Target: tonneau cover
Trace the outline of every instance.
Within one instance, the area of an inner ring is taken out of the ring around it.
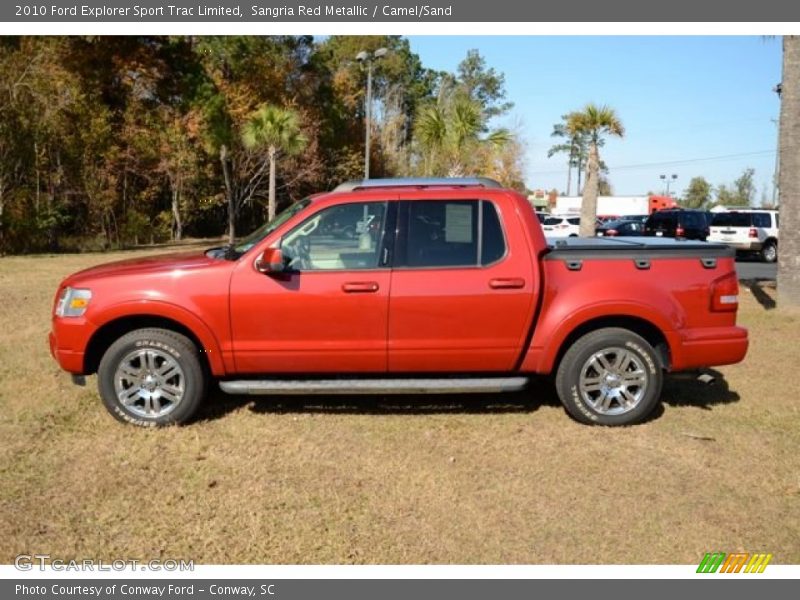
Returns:
[[[730,257],[735,256],[735,251],[725,244],[691,240],[654,237],[626,237],[617,238],[613,237],[574,237],[554,239],[548,238],[547,252],[544,256],[544,260],[551,260],[585,258],[635,258]]]

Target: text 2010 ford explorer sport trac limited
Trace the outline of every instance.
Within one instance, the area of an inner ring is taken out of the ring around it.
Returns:
[[[747,330],[736,325],[738,287],[732,250],[723,245],[650,238],[572,238],[548,247],[536,214],[526,198],[485,178],[450,180],[371,180],[344,184],[334,191],[300,201],[238,244],[223,248],[121,261],[92,268],[67,277],[57,289],[49,345],[58,363],[81,383],[85,374],[97,373],[100,394],[107,409],[118,419],[139,425],[183,424],[196,412],[213,380],[228,394],[501,392],[523,389],[533,374],[552,374],[560,399],[573,418],[588,424],[627,425],[647,418],[659,401],[664,373],[741,362],[748,347]]]

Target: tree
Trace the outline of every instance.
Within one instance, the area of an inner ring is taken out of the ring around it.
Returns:
[[[381,47],[389,50],[379,61],[374,63],[371,125],[375,134],[371,148],[371,170],[376,176],[402,174],[410,172],[412,133],[419,106],[431,99],[441,73],[423,67],[420,57],[411,51],[408,39],[397,36],[331,36],[320,42],[314,55],[314,62],[322,71],[324,85],[314,102],[323,108],[321,143],[326,147],[327,177],[331,183],[363,176],[366,78],[366,69],[354,59],[360,51],[373,52]]]
[[[738,206],[743,207],[752,205],[756,192],[753,180],[755,171],[751,167],[744,170],[741,176],[734,181],[732,185],[721,184],[717,188],[717,204],[724,206]]]
[[[486,117],[479,102],[457,88],[441,89],[437,101],[429,104],[421,110],[415,128],[415,136],[421,151],[423,175],[458,177],[470,173],[481,173],[486,171],[487,163],[493,161],[492,156],[486,154],[486,150],[500,151],[515,138],[509,130],[501,128],[486,132]]]
[[[781,231],[777,283],[778,301],[781,306],[800,307],[800,36],[783,36],[783,69],[781,87],[780,131],[779,136],[779,203]]]
[[[471,98],[483,107],[484,113],[487,119],[504,114],[513,107],[513,103],[505,101],[505,76],[501,73],[497,73],[494,68],[486,68],[486,62],[477,49],[472,49],[467,52],[466,58],[457,66],[457,82],[461,89]]]
[[[711,199],[712,186],[703,176],[696,176],[691,179],[689,185],[685,191],[682,203],[686,208],[700,209],[705,207],[710,203]]]
[[[564,138],[564,142],[552,146],[548,151],[547,155],[549,159],[556,154],[562,153],[567,155],[568,173],[565,195],[569,197],[571,189],[572,173],[573,168],[578,169],[578,193],[580,193],[580,171],[584,161],[587,152],[585,136],[570,130],[570,114],[562,115],[562,122],[554,124],[551,137]]]
[[[597,198],[599,194],[599,181],[601,166],[598,148],[605,135],[624,136],[624,126],[614,110],[607,106],[599,106],[589,102],[582,111],[571,113],[568,122],[570,130],[586,135],[589,141],[589,147],[587,165],[587,178],[583,193],[581,212],[580,236],[594,236],[597,211]]]
[[[290,109],[278,107],[273,105],[264,105],[254,112],[244,126],[242,136],[243,142],[245,147],[252,150],[265,149],[269,166],[268,220],[272,221],[276,214],[275,183],[277,158],[281,154],[293,155],[302,151],[308,143],[307,138],[301,132],[297,113]]]
[[[601,174],[598,178],[598,196],[613,196],[613,188],[609,180],[605,176]]]
[[[751,206],[755,198],[756,192],[754,181],[753,182],[755,170],[751,168],[746,168],[742,175],[734,181],[734,188],[738,205]]]

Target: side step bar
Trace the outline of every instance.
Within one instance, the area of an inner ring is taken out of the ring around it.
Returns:
[[[254,380],[220,381],[219,386],[225,393],[243,395],[256,395],[325,394],[330,395],[353,394],[426,394],[510,392],[522,390],[529,380],[525,377],[489,377],[487,378],[425,378],[391,379],[339,379],[317,380]]]

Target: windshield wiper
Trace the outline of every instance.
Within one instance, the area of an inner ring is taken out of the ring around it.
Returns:
[[[229,244],[231,243],[220,246],[212,247],[205,251],[206,254],[214,258],[221,258],[227,260],[237,260],[241,254],[235,249],[235,244]]]
[[[222,255],[225,260],[233,261],[239,259],[239,254],[236,249],[236,245],[232,243],[228,243],[223,246],[222,247],[223,254]]]

